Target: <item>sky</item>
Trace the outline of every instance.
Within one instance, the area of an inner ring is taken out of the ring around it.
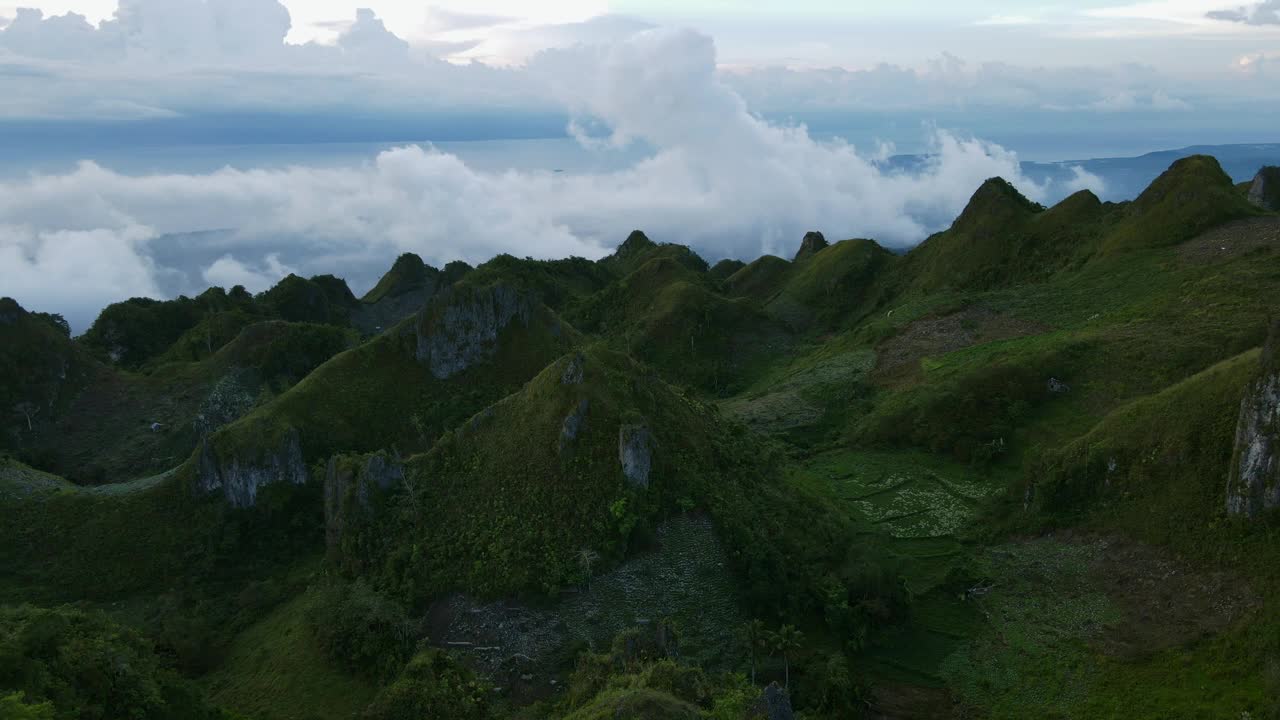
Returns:
[[[1168,137],[1204,142],[1277,142],[1274,118],[1280,115],[1280,1],[1196,0],[953,3],[810,0],[744,3],[719,0],[415,3],[368,0],[61,0],[0,1],[0,291],[35,309],[62,313],[82,332],[105,304],[134,296],[170,297],[219,283],[261,291],[289,272],[342,274],[359,293],[401,252],[414,251],[435,265],[458,259],[476,263],[501,252],[537,257],[602,256],[636,227],[659,240],[688,243],[709,259],[789,253],[806,230],[821,229],[830,237],[872,237],[892,247],[907,247],[949,224],[984,178],[1003,175],[1034,200],[1050,202],[1078,189],[1104,192],[1105,180],[1080,170],[1052,184],[1023,176],[1016,148],[1058,137],[1109,137],[1122,144]],[[626,159],[564,174],[533,166],[482,168],[441,147],[444,140],[503,140],[571,137],[581,152]],[[266,162],[267,148],[328,146],[339,142],[381,144],[343,164],[319,164],[303,152],[286,165]],[[157,164],[138,171],[103,158],[153,155],[163,152],[228,158],[224,165]],[[885,163],[905,142],[932,158],[908,175]]]

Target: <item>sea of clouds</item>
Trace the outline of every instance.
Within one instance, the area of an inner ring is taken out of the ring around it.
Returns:
[[[500,252],[540,258],[604,256],[634,228],[644,229],[654,240],[689,244],[709,260],[791,254],[805,230],[820,229],[830,238],[871,237],[890,247],[906,247],[949,225],[984,179],[1002,175],[1033,200],[1046,201],[1085,187],[1100,191],[1101,180],[1080,170],[1065,186],[1040,185],[1021,174],[1016,154],[984,141],[929,127],[930,160],[910,173],[888,169],[885,147],[863,148],[816,140],[801,126],[776,126],[756,116],[717,71],[713,39],[691,30],[651,29],[608,43],[542,51],[523,69],[549,101],[589,124],[612,131],[606,139],[582,137],[583,143],[646,143],[654,153],[624,170],[582,174],[541,171],[479,172],[454,155],[416,144],[387,151],[359,167],[262,170],[225,169],[207,174],[122,175],[86,161],[67,174],[32,176],[0,183],[0,294],[11,295],[30,308],[63,314],[81,332],[106,304],[133,296],[160,297],[238,283],[259,292],[286,274],[331,272],[347,278],[357,292],[370,286],[400,252],[413,251],[435,265],[458,259],[478,263]],[[199,252],[187,252],[193,237],[199,237]]]

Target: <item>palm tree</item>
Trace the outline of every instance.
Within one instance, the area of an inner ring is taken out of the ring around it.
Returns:
[[[778,632],[771,634],[773,649],[782,656],[784,663],[784,688],[789,689],[789,658],[792,653],[800,648],[803,637],[803,633],[791,625],[783,625]]]
[[[751,659],[751,683],[755,685],[756,679],[757,655],[759,650],[769,648],[770,634],[766,629],[764,622],[758,619],[754,619],[744,625],[742,630],[743,636],[749,647]]]

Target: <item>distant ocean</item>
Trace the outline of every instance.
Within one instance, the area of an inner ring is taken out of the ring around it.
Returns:
[[[34,174],[64,174],[86,159],[125,175],[210,173],[226,167],[244,170],[302,166],[322,168],[351,167],[372,162],[381,151],[410,144],[430,144],[481,171],[561,171],[567,173],[602,173],[628,168],[652,153],[647,147],[585,147],[563,134],[566,120],[557,115],[469,116],[461,113],[455,117],[263,116],[198,117],[122,123],[99,121],[0,121],[0,180],[15,180]],[[1120,113],[1101,118],[1095,113],[1020,113],[961,112],[939,115],[841,113],[767,114],[772,124],[803,125],[820,141],[841,140],[869,153],[886,141],[899,153],[891,162],[903,170],[919,162],[932,126],[988,140],[1018,154],[1025,174],[1038,181],[1069,176],[1075,163],[1105,180],[1105,200],[1129,200],[1178,157],[1195,152],[1213,153],[1236,180],[1248,179],[1262,164],[1280,164],[1280,132],[1253,124],[1207,129],[1198,116],[1151,117]]]

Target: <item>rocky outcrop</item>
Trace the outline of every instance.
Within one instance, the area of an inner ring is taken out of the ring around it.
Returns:
[[[199,489],[210,494],[220,492],[231,506],[241,508],[254,507],[261,488],[278,483],[301,485],[307,483],[308,475],[301,451],[300,436],[296,429],[290,428],[284,435],[278,447],[272,451],[260,452],[252,460],[234,455],[225,456],[216,449],[212,437],[201,442],[196,482]]]
[[[515,321],[528,326],[534,311],[533,303],[519,291],[504,283],[481,288],[451,289],[441,293],[421,314],[417,328],[417,359],[428,366],[437,379],[447,379],[492,356],[497,347],[499,334]]]
[[[571,448],[578,435],[581,431],[585,422],[590,403],[587,398],[580,400],[564,419],[559,440],[559,449],[562,453]]]
[[[1268,211],[1280,211],[1280,166],[1268,166],[1262,168],[1255,177],[1249,191],[1249,200],[1254,204]]]
[[[363,459],[340,456],[331,457],[327,466],[324,482],[324,504],[326,528],[326,544],[332,550],[338,548],[344,533],[357,516],[364,517],[372,510],[372,499],[376,493],[387,492],[405,481],[405,467],[399,456],[380,452],[369,455]]]
[[[385,296],[375,302],[362,304],[351,312],[351,323],[364,337],[378,334],[393,327],[422,310],[434,295],[437,289],[435,278],[429,278],[423,287],[414,291],[402,294]]]
[[[360,304],[351,314],[351,322],[364,336],[375,335],[398,324],[423,308],[441,288],[450,284],[457,279],[454,273],[445,273],[425,264],[418,255],[406,252],[396,260],[390,271],[382,277],[378,284],[363,297]]]
[[[790,701],[788,692],[774,681],[765,688],[761,695],[747,713],[746,720],[794,720],[795,716]]]
[[[242,370],[233,370],[216,382],[200,406],[193,422],[193,427],[198,437],[204,437],[247,414],[253,407],[258,387],[250,372]]]
[[[1227,490],[1227,508],[1229,513],[1253,517],[1264,511],[1280,507],[1280,319],[1273,322],[1268,340],[1263,352],[1260,373],[1248,386],[1241,404]]]
[[[812,231],[805,234],[801,244],[800,248],[794,258],[793,262],[799,262],[813,256],[830,245],[821,232]]]
[[[566,366],[561,379],[562,384],[567,385],[577,385],[582,383],[584,379],[585,363],[585,356],[580,352],[574,355]]]
[[[648,488],[652,462],[652,453],[653,439],[647,426],[642,424],[623,424],[619,430],[619,458],[626,481],[634,487]]]

